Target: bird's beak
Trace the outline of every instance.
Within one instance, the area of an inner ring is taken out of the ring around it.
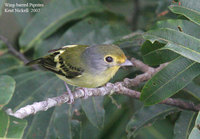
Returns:
[[[131,61],[126,59],[126,61],[119,66],[133,66],[132,62]]]

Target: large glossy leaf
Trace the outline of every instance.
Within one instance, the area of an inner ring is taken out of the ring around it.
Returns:
[[[128,105],[130,104],[129,98],[125,96],[123,96],[113,95],[111,100],[110,97],[104,97],[104,101],[105,117],[104,128],[101,130],[100,131],[101,138],[108,138],[110,137],[115,139],[120,138],[126,138],[127,134],[125,131],[126,126],[127,124],[127,120],[129,120],[133,113],[132,108],[133,110],[132,106]],[[115,100],[116,103],[115,104],[113,103],[113,99]],[[116,105],[117,102],[118,105]],[[113,132],[110,132],[111,131]]]
[[[145,85],[142,90],[141,98],[140,98],[144,103],[146,105],[150,105],[161,102],[163,100],[173,95],[183,88],[192,81],[195,77],[199,75],[200,73],[198,69],[200,68],[200,64],[180,56],[180,57],[177,58],[170,63],[164,68],[150,79]]]
[[[194,123],[193,121],[194,119],[196,114],[195,113],[195,112],[188,111],[185,111],[181,112],[181,113],[178,119],[175,124],[174,131],[174,139],[188,139],[189,133],[190,133]]]
[[[103,97],[91,97],[86,100],[82,100],[82,107],[86,115],[90,121],[93,125],[99,128],[103,128],[104,122],[104,118],[105,112],[103,108],[102,109]]]
[[[5,75],[1,76],[0,77],[0,97],[1,95],[0,100],[0,109],[9,102],[14,92],[15,86],[15,81],[12,77]]]
[[[172,139],[173,137],[173,125],[166,117],[166,119],[155,121],[152,125],[151,123],[149,127],[148,125],[140,130],[136,138],[147,139]]]
[[[77,139],[81,138],[81,124],[78,120],[72,119],[72,117],[74,109],[72,110],[71,106],[67,104],[63,104],[62,106],[59,106],[51,109],[45,112],[41,113],[39,113],[33,117],[33,119],[30,125],[30,127],[24,137],[25,138],[29,139],[42,138],[46,139],[50,138],[54,138],[58,137],[62,139]]]
[[[40,101],[45,99],[46,95],[49,97],[54,96],[56,96],[56,88],[54,85],[58,79],[52,73],[41,71],[34,71],[30,72],[27,72],[23,74],[17,75],[19,76],[14,76],[14,78],[16,81],[16,88],[15,92],[11,101],[8,105],[9,107],[13,108],[15,107],[16,109],[25,105],[30,104],[35,101]],[[61,89],[62,91],[63,87],[62,87],[58,89],[60,90]],[[47,87],[49,86],[50,88]],[[63,85],[62,83],[61,85]]]
[[[189,136],[189,139],[199,139],[200,135],[199,124],[200,126],[200,112],[199,112],[195,122],[195,125],[191,132]]]
[[[171,11],[177,14],[179,14],[183,15],[195,23],[200,25],[200,1],[198,0],[180,0],[178,1],[182,4],[180,5],[171,5],[169,8]]]
[[[130,29],[122,22],[116,19],[117,20],[113,20],[101,17],[102,18],[96,18],[92,17],[94,18],[87,18],[75,25],[65,32],[66,33],[62,36],[57,45],[57,47],[60,47],[67,44],[80,44],[91,45],[107,43],[109,44],[115,41],[116,40],[121,38],[121,37],[130,33]],[[80,31],[81,29],[81,33]]]
[[[0,138],[5,139],[22,139],[22,138],[24,131],[25,128],[27,124],[26,120],[23,120],[19,119],[9,116],[4,112],[0,110],[0,121],[1,125],[0,132]]]
[[[147,41],[142,45],[142,49],[141,49],[143,56],[144,62],[149,64],[152,65],[156,65],[172,60],[178,56],[178,54],[174,53],[174,52],[164,48],[165,45],[156,41],[157,42],[152,43],[148,41]],[[168,19],[169,20],[159,21],[157,22],[153,29],[163,28],[167,28],[172,29],[179,32],[179,27],[185,33],[191,36],[193,36],[197,38],[200,38],[199,32],[196,31],[199,30],[200,30],[200,26],[197,25],[189,21],[185,20],[179,20],[181,19],[176,20]],[[177,40],[172,40],[175,41]]]
[[[153,28],[153,29],[164,28],[169,28],[177,31],[181,31],[191,36],[193,36],[197,38],[200,38],[200,34],[199,36],[200,33],[196,30],[200,30],[200,26],[192,22],[187,20],[177,19],[170,19],[166,20],[158,21],[154,27]]]
[[[133,116],[129,122],[127,126],[128,138],[130,138],[132,136],[136,136],[139,130],[150,123],[152,123],[157,120],[162,119],[163,119],[168,115],[174,112],[177,112],[178,110],[177,108],[164,105],[153,105],[155,106],[145,107],[141,109],[136,113]]]
[[[200,61],[200,39],[198,39],[183,32],[177,31],[173,29],[166,28],[163,28],[154,30],[148,32],[145,36],[146,39],[149,39],[153,41],[158,40],[163,41],[167,43],[165,47],[161,49],[168,49],[173,51],[177,53],[182,55],[183,56],[195,61],[198,62]]]
[[[24,66],[23,62],[19,60],[13,56],[8,54],[6,54],[0,57],[0,75],[6,74],[11,76],[15,76],[28,71],[31,69],[29,68]]]
[[[53,49],[55,48],[57,43],[58,43],[58,41],[62,36],[63,32],[59,32],[57,33],[56,33],[52,35],[46,39],[41,41],[37,44],[35,48],[34,59],[47,55],[49,50]]]
[[[56,131],[57,131],[57,137],[59,137],[65,139],[81,139],[82,137],[82,126],[80,121],[78,120],[73,119],[72,117],[74,110],[71,105],[64,105],[61,107],[56,108],[54,116],[53,125],[54,126]],[[65,111],[62,110],[64,109]],[[67,132],[68,134],[65,133]]]
[[[99,1],[97,0],[89,1],[91,0],[80,0],[82,1],[74,0],[62,0],[56,1],[58,0],[53,0],[41,10],[41,12],[35,15],[31,22],[27,25],[22,34],[20,38],[20,44],[23,51],[27,50],[37,42],[42,39],[46,38],[60,27],[67,22],[77,19],[79,19],[87,15],[92,12],[99,12],[103,10],[103,7]]]
[[[151,42],[147,40],[145,43],[143,43],[141,50],[143,57],[144,63],[146,63],[153,66],[156,65],[162,64],[163,63],[168,62],[178,57],[178,54],[177,54],[173,52],[168,50],[164,50],[162,49],[165,45],[160,43],[156,41],[157,42],[151,43]]]
[[[192,82],[188,84],[184,89],[184,91],[185,91],[200,101],[200,92],[199,94],[200,90],[200,86],[194,82]]]
[[[5,139],[10,138],[17,139],[22,138],[24,130],[27,124],[25,120],[20,120],[18,119],[7,115],[4,111],[0,110],[0,138],[4,138]],[[15,85],[16,83],[14,79],[9,76],[5,75],[1,75],[0,78],[0,109],[8,103],[13,95],[15,89]]]

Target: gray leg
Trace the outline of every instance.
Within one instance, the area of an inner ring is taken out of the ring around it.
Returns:
[[[65,84],[66,90],[67,88],[67,93],[69,96],[69,102],[67,103],[72,104],[74,101],[74,97],[71,91],[66,82],[64,82]]]

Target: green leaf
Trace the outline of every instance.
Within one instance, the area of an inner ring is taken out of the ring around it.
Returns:
[[[171,123],[169,119],[166,118],[166,119],[159,120],[154,122],[153,124],[149,124],[149,127],[148,125],[139,131],[138,136],[137,134],[136,138],[147,139],[173,139],[173,130],[174,126],[173,123]]]
[[[22,139],[23,134],[24,132],[25,127],[26,129],[27,124],[26,120],[23,120],[19,119],[9,116],[4,112],[0,110],[0,121],[1,125],[0,132],[0,138],[7,139]]]
[[[188,84],[184,89],[185,91],[200,101],[200,92],[199,94],[200,90],[200,86],[195,83],[196,82],[192,82]]]
[[[199,25],[200,25],[200,4],[198,0],[189,0],[191,1],[185,0],[180,0],[178,1],[182,4],[180,6],[178,5],[173,5],[169,6],[169,9],[173,12],[177,14],[179,14],[183,15],[193,22]]]
[[[6,0],[1,0],[0,3],[0,17],[1,15],[3,10],[4,4]]]
[[[200,121],[200,112],[199,112],[195,122],[195,125],[191,132],[189,136],[189,139],[199,139],[200,135],[200,129],[199,131]]]
[[[61,85],[59,89],[57,91],[55,84],[59,83],[58,82],[58,78],[56,78],[54,74],[49,72],[39,71],[31,71],[33,72],[28,72],[15,76],[14,77],[14,78],[16,82],[16,87],[15,92],[13,96],[13,98],[8,105],[8,107],[13,108],[16,110],[17,109],[28,104],[30,104],[36,101],[44,100],[46,97],[47,95],[48,97],[52,96],[61,90],[64,92],[64,83],[61,82]]]
[[[158,31],[159,28],[172,29],[173,31],[179,33],[180,33],[179,28],[186,34],[190,36],[193,36],[197,38],[200,38],[199,34],[197,30],[200,30],[200,26],[197,25],[189,21],[185,20],[179,20],[181,19],[176,20],[168,19],[169,20],[159,21],[158,21],[154,27],[154,32],[152,37],[151,30],[149,35],[147,32],[147,34],[143,36],[148,38],[149,36],[149,39],[154,41],[154,39],[159,41],[161,40],[165,40],[165,43],[169,43],[173,42],[178,43],[181,41],[179,39],[181,38],[181,40],[184,38],[179,37],[173,38],[175,36],[176,36],[174,32],[174,34],[173,37],[171,37],[171,36],[173,33],[169,34],[168,33],[163,33],[163,30]],[[143,45],[141,50],[143,55],[144,62],[147,63],[151,65],[157,65],[172,60],[178,56],[178,54],[177,54],[172,51],[166,48],[168,48],[169,47],[164,47],[165,45],[156,41],[153,43],[149,42],[151,41],[146,41]],[[181,45],[187,45],[187,43],[183,44]],[[159,36],[158,33],[154,33],[159,31]],[[164,34],[162,35],[160,35],[160,34]]]
[[[57,33],[56,33],[52,35],[46,39],[41,41],[37,44],[35,48],[34,59],[41,57],[45,55],[47,55],[48,51],[54,49],[56,45],[57,44],[59,39],[62,37],[63,33],[64,32],[59,32]]]
[[[140,129],[144,127],[150,123],[152,123],[157,120],[162,119],[163,119],[168,115],[174,112],[180,111],[177,108],[164,105],[157,104],[159,105],[156,105],[148,107],[144,107],[134,114],[133,116],[127,125],[126,131],[128,132],[128,138],[131,138],[133,136],[135,137]]]
[[[72,119],[72,112],[74,111],[74,107],[72,111],[71,105],[65,104],[64,104],[61,106],[52,108],[45,112],[39,113],[34,116],[30,126],[31,126],[28,130],[26,134],[25,138],[29,139],[42,138],[55,138],[57,137],[65,139],[77,139],[81,138],[81,124],[78,120]]]
[[[24,66],[23,62],[19,60],[13,56],[8,54],[7,54],[0,56],[0,75],[6,74],[11,76],[15,76],[20,74],[23,73],[24,73],[30,70],[30,68]]]
[[[178,54],[177,54],[172,51],[160,49],[164,47],[164,44],[160,43],[156,41],[153,43],[151,43],[151,42],[147,40],[145,43],[143,43],[141,50],[143,57],[144,63],[146,63],[152,66],[161,64],[167,62],[168,62],[178,57]]]
[[[57,137],[59,137],[65,139],[81,139],[81,131],[82,133],[81,126],[81,122],[77,120],[73,119],[72,118],[72,112],[75,110],[72,110],[72,106],[70,105],[64,105],[61,107],[56,109],[54,116],[53,125],[54,126],[56,131],[57,131]],[[62,110],[65,109],[65,111]],[[67,132],[68,134],[65,133]]]
[[[122,22],[118,20],[114,20],[103,18],[104,17],[99,18],[89,17],[91,18],[87,18],[73,26],[68,30],[66,31],[59,41],[57,45],[57,47],[59,47],[68,44],[79,44],[92,45],[106,43],[112,43],[113,41],[118,39],[125,35],[130,33],[130,29]],[[81,33],[80,31],[81,29]]]
[[[173,129],[174,127],[172,123],[167,119],[168,118],[162,120],[156,121],[150,126],[147,125],[147,126],[140,130],[136,138],[138,137],[142,139],[172,139],[173,137]]]
[[[148,32],[145,36],[146,39],[149,39],[153,41],[158,40],[163,41],[167,43],[163,49],[168,49],[173,51],[181,55],[197,62],[199,62],[200,60],[200,50],[199,48],[200,44],[200,40],[183,32],[182,32],[167,28],[160,28],[162,29],[153,30]]]
[[[178,31],[180,31],[180,29],[185,33],[191,36],[193,36],[197,38],[200,38],[200,36],[198,30],[200,30],[200,26],[194,23],[187,20],[177,19],[170,19],[166,20],[158,21],[153,29],[164,28],[168,28]]]
[[[89,1],[91,0],[82,0],[78,2],[74,2],[74,0],[62,0],[56,1],[58,0],[54,0],[50,2],[41,10],[41,12],[37,14],[36,14],[29,24],[26,26],[21,36],[19,42],[23,51],[25,51],[31,48],[38,41],[47,37],[57,30],[60,27],[66,23],[73,20],[82,18],[90,13],[95,12],[99,12],[103,11],[103,7],[99,1],[97,0]]]
[[[0,77],[0,97],[1,95],[0,100],[0,109],[9,102],[14,92],[15,88],[15,84],[16,84],[14,79],[9,76],[5,75],[1,76]]]
[[[37,114],[32,118],[33,119],[28,121],[29,127],[26,131],[24,137],[26,139],[41,139],[48,138],[49,136],[53,136],[51,137],[56,138],[54,134],[54,132],[50,131],[49,131],[52,127],[53,118],[52,116],[55,110],[55,108],[51,108],[53,109],[50,109],[44,112],[37,113]]]
[[[158,103],[167,98],[175,94],[182,89],[188,84],[197,76],[200,74],[199,70],[198,69],[200,68],[200,64],[180,56],[180,57],[177,58],[170,63],[164,68],[150,79],[145,85],[142,90],[142,94],[141,95],[140,100],[144,102],[145,105],[150,105]]]
[[[191,128],[193,125],[193,121],[196,114],[195,113],[195,112],[188,111],[185,111],[181,112],[181,113],[178,119],[175,124],[174,131],[174,139],[188,139],[189,133],[191,132]]]
[[[121,46],[123,48],[132,48],[137,46],[141,46],[141,43],[142,45],[145,41],[143,37],[143,32],[132,32],[132,33],[125,35],[121,38],[114,41],[113,44],[115,44]]]
[[[104,124],[104,120],[105,112],[102,106],[103,106],[103,97],[91,97],[85,100],[82,100],[82,107],[87,117],[92,124],[98,128],[103,128]]]

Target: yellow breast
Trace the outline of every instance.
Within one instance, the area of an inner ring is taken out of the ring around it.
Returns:
[[[96,75],[89,73],[85,72],[80,76],[72,79],[68,79],[65,77],[60,75],[56,75],[61,79],[64,80],[66,83],[71,85],[80,87],[93,88],[101,86],[107,83],[116,73],[120,67],[121,66],[114,66],[107,69],[107,70],[97,75]]]

